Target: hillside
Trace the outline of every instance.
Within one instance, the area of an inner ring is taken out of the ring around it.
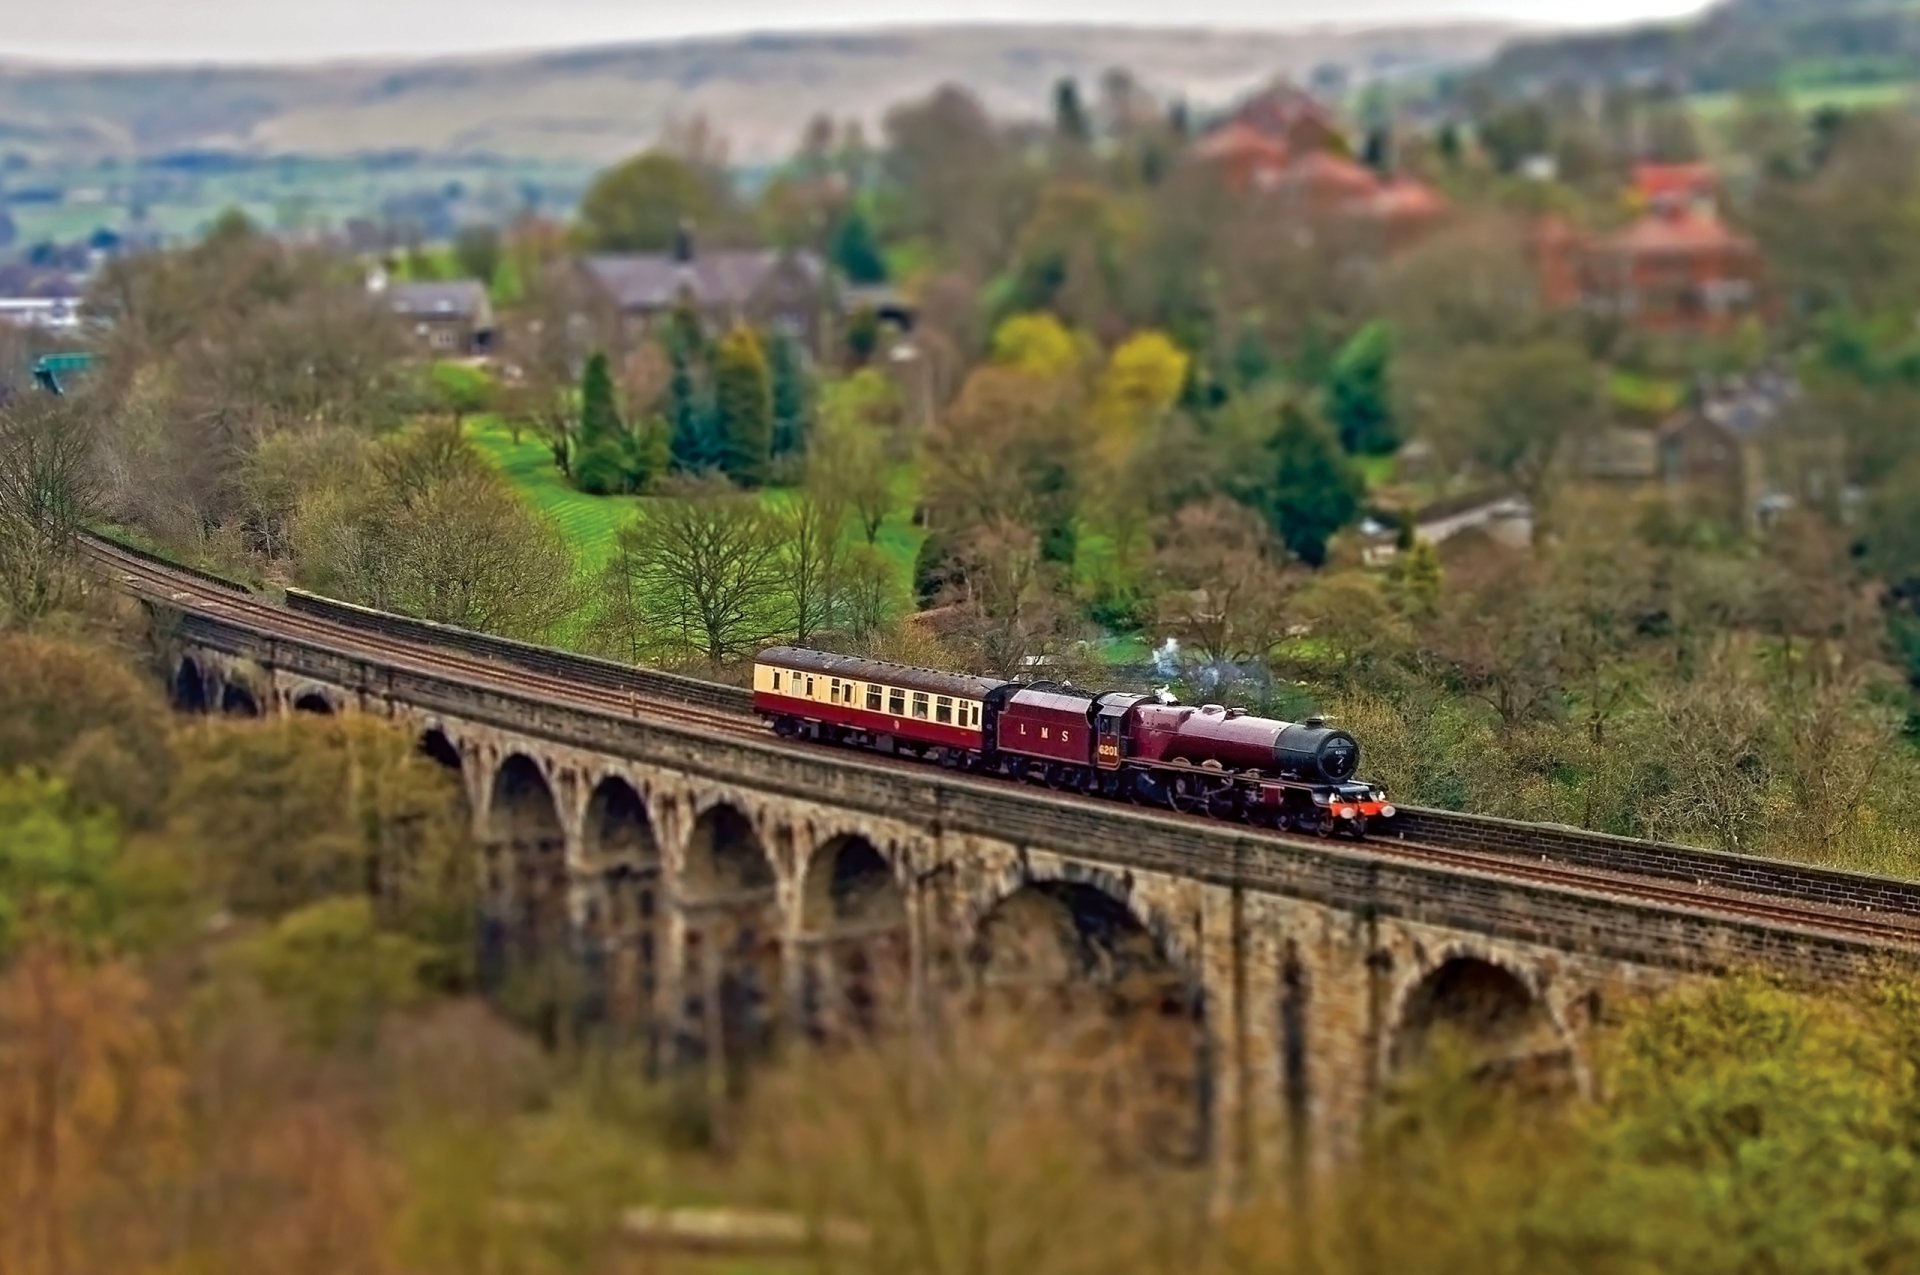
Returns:
[[[1721,93],[1762,86],[1802,88],[1889,84],[1910,81],[1920,74],[1920,4],[1912,0],[1727,0],[1694,21],[1642,26],[1624,30],[1518,41],[1499,53],[1485,74],[1501,90],[1524,91],[1555,83],[1665,83],[1688,93]]]
[[[1108,68],[1125,67],[1151,91],[1217,105],[1279,73],[1304,78],[1323,65],[1341,65],[1353,81],[1481,61],[1515,33],[1513,26],[1482,23],[1377,30],[1221,31],[998,25],[747,37],[594,48],[565,52],[407,63],[361,63],[298,67],[102,68],[0,62],[0,152],[66,163],[209,150],[328,156],[402,150],[441,156],[485,155],[598,164],[641,148],[671,117],[705,113],[729,139],[735,160],[753,164],[789,153],[807,116],[822,111],[877,127],[887,108],[950,81],[966,85],[999,114],[1016,118],[1045,110],[1053,80],[1071,74],[1091,83]]]

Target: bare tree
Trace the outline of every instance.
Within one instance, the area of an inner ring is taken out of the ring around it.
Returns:
[[[1285,610],[1298,581],[1283,567],[1283,552],[1257,514],[1224,497],[1182,509],[1172,520],[1155,563],[1161,594],[1159,611],[1163,622],[1211,664],[1263,657],[1283,635]]]
[[[77,586],[72,566],[75,538],[99,497],[93,464],[95,446],[92,424],[82,413],[37,397],[13,401],[0,408],[0,606],[16,620],[32,622],[64,606]]]
[[[846,507],[831,487],[823,488],[809,481],[773,518],[782,542],[782,567],[788,616],[785,626],[803,646],[820,629],[831,626],[836,618],[838,596],[844,574]]]
[[[651,657],[679,661],[694,657],[719,666],[782,632],[785,557],[780,528],[754,497],[736,491],[719,478],[674,484],[621,531],[603,583],[603,604],[597,627],[602,644],[635,661]]]

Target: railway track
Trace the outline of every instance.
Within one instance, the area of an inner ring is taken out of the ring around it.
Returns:
[[[284,637],[415,673],[449,678],[493,691],[548,700],[625,721],[751,741],[760,748],[812,753],[838,761],[979,788],[1004,795],[1010,788],[1058,814],[1062,828],[1070,826],[1074,810],[1128,810],[1097,798],[1013,785],[915,762],[806,741],[776,739],[754,716],[730,709],[652,699],[495,659],[275,605],[230,582],[182,569],[108,540],[89,537],[85,548],[99,567],[135,593],[161,603],[228,619],[271,639]],[[1333,842],[1295,833],[1241,826],[1235,830],[1274,854],[1301,848],[1391,861],[1784,928],[1842,936],[1893,948],[1920,949],[1920,914],[1865,911],[1597,868],[1409,840],[1377,839],[1363,843]],[[1223,826],[1207,816],[1134,808],[1129,812],[1148,827],[1155,823]]]

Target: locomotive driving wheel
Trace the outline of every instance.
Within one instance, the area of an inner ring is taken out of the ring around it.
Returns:
[[[1169,802],[1174,809],[1183,813],[1197,813],[1207,802],[1207,794],[1202,781],[1198,775],[1182,770],[1171,777],[1168,783]],[[1185,759],[1175,758],[1172,765],[1185,768],[1191,765]]]

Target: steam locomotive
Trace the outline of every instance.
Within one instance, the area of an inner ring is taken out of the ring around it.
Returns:
[[[1357,778],[1361,752],[1355,738],[1315,717],[1298,724],[1262,718],[1218,705],[1185,706],[1162,694],[1088,693],[1068,685],[1048,682],[1014,683],[789,647],[762,650],[754,666],[754,705],[779,735],[839,743],[1099,796],[1324,835],[1366,836],[1369,827],[1396,814],[1383,791]]]

